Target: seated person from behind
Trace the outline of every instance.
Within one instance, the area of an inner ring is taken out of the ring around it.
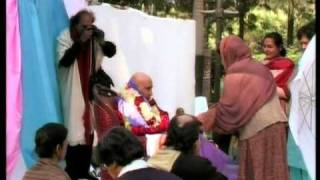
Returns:
[[[67,149],[68,142],[66,139],[68,131],[63,125],[56,123],[48,123],[43,126],[37,130],[35,138],[35,146],[36,144],[35,150],[38,155],[40,159],[38,161],[31,169],[27,171],[22,180],[41,180],[45,179],[50,180],[71,180],[67,173],[58,165],[59,161],[63,160],[65,156]]]
[[[232,160],[230,156],[224,153],[218,146],[215,142],[208,140],[205,136],[202,131],[199,131],[198,146],[198,150],[195,154],[210,161],[212,166],[216,168],[216,170],[224,175],[230,180],[237,180],[238,178],[238,167],[237,163],[233,160]],[[165,148],[166,138],[166,134],[161,137],[159,147],[163,149]],[[176,116],[180,116],[185,114],[184,109],[180,107],[176,109]]]
[[[123,115],[125,119],[125,126],[130,129],[132,133],[138,136],[143,136],[147,134],[153,134],[162,133],[166,131],[168,127],[169,123],[169,118],[168,113],[162,110],[157,104],[155,100],[152,96],[152,88],[153,86],[151,78],[146,74],[141,72],[136,72],[131,78],[124,89],[120,93],[121,97],[118,103],[118,109]]]
[[[201,124],[197,121],[195,117],[191,115],[177,115],[171,120],[167,135],[166,144],[165,142],[166,148],[160,150],[153,156],[147,162],[153,167],[171,172],[177,175],[185,180],[192,180],[199,179],[203,180],[220,179],[228,179],[224,176],[215,170],[217,169],[211,165],[210,161],[197,155],[199,150],[199,137]]]
[[[181,180],[180,178],[170,173],[152,168],[148,166],[146,161],[143,159],[144,151],[143,147],[137,138],[127,129],[123,127],[115,127],[106,133],[99,142],[97,147],[98,149],[98,158],[100,162],[108,171],[113,178],[121,180]]]

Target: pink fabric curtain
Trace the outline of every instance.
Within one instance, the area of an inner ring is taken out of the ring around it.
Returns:
[[[6,33],[7,31],[6,40],[6,102],[6,149],[6,167],[7,177],[9,177],[14,167],[17,160],[18,154],[20,151],[20,134],[22,119],[22,100],[21,67],[21,53],[19,23],[18,7],[17,0],[6,0]]]

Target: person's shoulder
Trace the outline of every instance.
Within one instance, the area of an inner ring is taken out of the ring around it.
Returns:
[[[202,175],[206,176],[207,175],[211,175],[215,173],[216,169],[211,165],[210,161],[206,159],[199,156],[188,154],[181,154],[177,159],[173,166],[172,171],[177,171],[177,172],[181,171],[182,172],[186,172],[194,176]]]
[[[181,178],[171,173],[166,171],[153,168],[147,168],[150,173],[155,175],[159,177],[163,177],[160,179],[164,178],[162,179],[171,180],[181,180]]]
[[[191,154],[181,154],[180,158],[183,162],[190,163],[188,162],[192,163],[193,162],[198,164],[196,165],[205,166],[210,166],[211,168],[211,164],[209,160],[205,158],[195,155]]]
[[[271,62],[278,64],[281,64],[283,66],[290,66],[290,67],[295,65],[293,60],[288,57],[285,57],[281,56],[276,58]]]
[[[294,64],[294,62],[291,58],[287,57],[282,57],[282,60],[286,61],[291,64]]]
[[[71,180],[67,173],[54,169],[44,168],[40,169],[40,168],[35,169],[33,168],[26,172],[23,177],[23,180],[36,180],[40,179],[57,180]]]
[[[180,154],[180,156],[179,156],[174,164],[173,169],[184,169],[190,171],[200,171],[205,169],[203,168],[207,169],[207,167],[211,167],[211,163],[206,159],[202,158],[202,157],[190,154]]]
[[[175,164],[174,165],[172,172],[180,176],[184,179],[190,180],[193,179],[211,180],[213,179],[226,180],[227,178],[223,175],[222,174],[217,172],[215,167],[213,167],[211,163],[208,159],[195,155],[190,154],[186,155],[187,154],[182,154],[177,160]]]
[[[69,176],[64,170],[60,169],[55,173],[54,177],[53,175],[54,179],[52,180],[71,180],[71,178]]]
[[[149,167],[147,168],[145,168],[131,171],[126,173],[117,179],[120,180],[160,180],[164,179],[169,180],[182,180],[181,178],[171,173],[161,170]]]
[[[70,30],[67,26],[66,28],[62,29],[59,34],[58,36],[60,36],[64,34],[70,33]]]
[[[68,27],[64,29],[59,33],[58,38],[58,39],[65,38],[71,39],[70,31],[69,27]]]

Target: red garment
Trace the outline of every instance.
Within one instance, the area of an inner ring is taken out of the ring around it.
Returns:
[[[283,89],[287,97],[291,96],[290,95],[288,87],[288,82],[293,73],[295,65],[293,61],[291,59],[284,57],[278,57],[271,59],[265,66],[269,68],[271,70],[283,70],[282,72],[275,77],[274,78],[276,82],[277,86]]]
[[[93,64],[94,64],[92,60],[92,53],[91,41],[89,41],[82,45],[82,49],[80,53],[78,54],[77,59],[81,84],[81,88],[83,97],[84,97],[85,109],[82,116],[85,130],[85,136],[86,144],[91,145],[93,142],[92,134],[93,134],[91,122],[92,122],[92,113],[90,109],[89,92],[89,82],[90,76],[92,73],[92,69],[94,69]],[[72,28],[70,28],[70,34],[73,41],[75,42],[80,39],[80,34],[76,29]]]
[[[115,106],[116,97],[103,97],[103,98],[95,94],[93,106],[94,113],[98,138],[98,140],[110,129],[116,126],[122,126],[124,125],[122,116]]]
[[[146,128],[141,126],[131,127],[131,132],[138,136],[143,136],[146,134],[154,134],[161,133],[167,131],[167,130],[169,126],[169,114],[161,109],[159,107],[154,99],[150,100],[152,101],[149,101],[150,106],[156,105],[160,113],[161,122],[160,123],[158,126],[153,127],[153,123],[155,123],[155,120],[151,120],[146,123],[151,127]],[[139,105],[140,103],[144,101],[143,97],[141,96],[142,97],[137,97],[135,100],[135,104],[139,112],[141,111]]]
[[[98,139],[99,142],[100,140],[105,133],[110,129],[116,126],[124,126],[122,115],[118,112],[117,107],[116,98],[118,97],[108,97],[102,96],[98,94],[97,86],[94,86],[93,89],[94,95],[93,106],[93,110],[96,124],[96,128]],[[105,168],[101,167],[101,180],[114,180]]]
[[[91,126],[92,118],[92,113],[90,109],[89,92],[89,82],[90,76],[92,72],[90,71],[93,69],[92,64],[92,56],[91,45],[90,43],[85,45],[85,46],[77,58],[78,67],[79,69],[79,73],[80,77],[82,94],[84,98],[85,105],[85,109],[83,113],[83,120],[85,131],[85,136],[86,144],[90,145],[91,144],[93,143],[91,138],[92,134],[92,124]]]
[[[149,101],[150,106],[156,105],[160,113],[161,122],[160,123],[158,126],[153,127],[153,122],[154,124],[155,120],[151,120],[146,123],[149,125],[151,126],[147,128],[141,126],[131,127],[131,132],[138,136],[142,136],[146,134],[155,134],[164,132],[168,129],[169,123],[169,117],[168,113],[159,108],[154,99],[150,100],[152,101]],[[137,97],[135,100],[135,104],[139,112],[141,111],[139,105],[140,103],[144,101],[144,99],[141,95],[141,97]]]
[[[253,61],[249,48],[239,37],[231,35],[223,39],[220,44],[220,50],[223,63],[226,70],[226,75],[224,79],[224,87],[222,96],[214,108],[210,108],[206,113],[203,113],[198,116],[199,120],[202,121],[205,132],[213,129],[213,131],[226,134],[233,133],[250,121],[254,114],[266,103],[273,97],[276,92],[276,85],[272,75],[266,67],[260,63]]]
[[[138,136],[142,136],[146,134],[155,134],[164,132],[168,129],[169,123],[169,117],[167,112],[160,110],[161,121],[159,125],[155,127],[150,127],[146,128],[141,126],[133,127],[131,127],[131,132]]]

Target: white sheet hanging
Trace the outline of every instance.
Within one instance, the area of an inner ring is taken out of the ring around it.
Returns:
[[[74,15],[79,11],[87,7],[87,1],[85,0],[64,0],[65,7],[68,15],[70,17]]]
[[[95,24],[105,32],[105,39],[114,42],[117,47],[117,54],[110,59],[105,58],[103,65],[104,70],[108,73],[115,83],[115,89],[118,90],[123,87],[133,73],[140,71],[147,73],[152,77],[154,86],[153,90],[154,96],[160,107],[169,112],[171,118],[175,114],[176,107],[183,107],[186,113],[193,114],[194,109],[195,87],[195,20],[183,20],[150,16],[140,11],[131,8],[124,10],[117,9],[107,4],[102,4],[97,6],[89,6],[88,8],[94,12],[96,17]]]
[[[290,85],[291,97],[292,100],[291,105],[289,120],[289,125],[294,139],[301,151],[309,174],[312,179],[315,179],[315,100],[316,102],[315,93],[315,78],[316,80],[315,63],[316,59],[315,54],[316,44],[315,39],[316,41],[315,35],[308,45],[308,46],[299,62],[299,67],[297,74],[292,81]]]

